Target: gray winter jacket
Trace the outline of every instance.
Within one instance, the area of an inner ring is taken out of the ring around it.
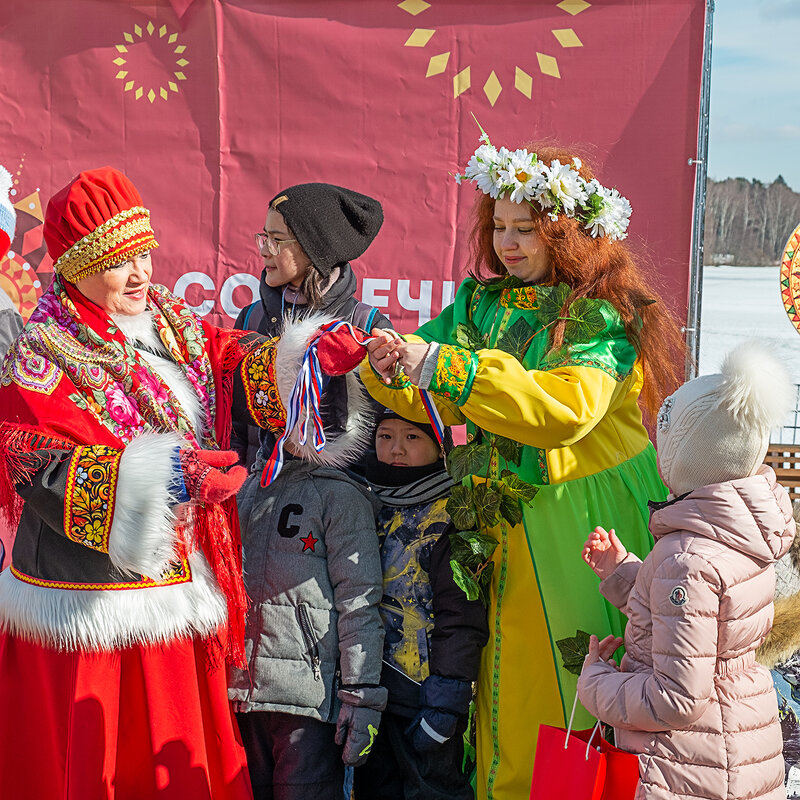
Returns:
[[[339,685],[379,684],[384,632],[377,608],[382,596],[382,576],[371,493],[337,469],[296,459],[287,462],[278,478],[267,488],[260,487],[260,470],[252,474],[238,495],[244,554],[245,580],[252,604],[247,623],[245,647],[250,671],[232,669],[229,694],[236,711],[277,711],[335,722],[339,704],[335,694]]]

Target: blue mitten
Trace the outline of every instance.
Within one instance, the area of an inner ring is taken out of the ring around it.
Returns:
[[[411,734],[413,747],[419,752],[426,752],[434,750],[453,736],[456,730],[459,718],[467,714],[472,694],[471,682],[434,675],[430,675],[420,686],[420,710],[408,730]]]

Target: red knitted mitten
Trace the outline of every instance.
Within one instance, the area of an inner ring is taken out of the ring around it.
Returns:
[[[229,467],[236,463],[238,456],[234,451],[223,451],[199,449],[182,449],[179,454],[185,487],[190,497],[204,503],[219,503],[237,493],[247,476],[247,470],[241,466],[234,466],[225,473],[218,467]]]

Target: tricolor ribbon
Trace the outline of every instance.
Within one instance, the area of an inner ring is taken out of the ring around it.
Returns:
[[[436,437],[441,450],[444,452],[444,426],[439,413],[438,409],[430,395],[429,391],[420,388],[419,391],[422,402]]]
[[[317,350],[319,340],[326,333],[333,333],[344,326],[358,343],[365,344],[375,337],[371,337],[361,340],[350,323],[342,321],[335,321],[322,326],[306,349],[298,376],[289,397],[285,427],[277,441],[262,473],[261,486],[266,488],[279,475],[284,463],[284,446],[288,437],[299,423],[298,441],[300,445],[305,445],[309,439],[309,424],[314,425],[310,435],[314,449],[318,453],[324,449],[326,441],[320,410],[321,398],[325,384],[325,375],[320,366]]]

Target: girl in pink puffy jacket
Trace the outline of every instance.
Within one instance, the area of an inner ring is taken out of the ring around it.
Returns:
[[[727,356],[720,373],[691,380],[664,401],[656,426],[659,470],[671,493],[667,501],[651,505],[650,529],[656,545],[643,562],[625,550],[614,532],[597,527],[586,542],[582,556],[601,579],[600,592],[629,617],[624,640],[626,652],[618,669],[610,657],[623,641],[610,636],[599,642],[594,635],[578,684],[579,699],[592,714],[614,726],[617,746],[639,754],[640,781],[635,799],[662,800],[785,800],[784,769],[776,697],[769,671],[755,662],[755,651],[769,633],[773,618],[774,564],[790,547],[795,529],[789,497],[763,462],[771,427],[780,422],[791,401],[791,387],[783,369],[770,355],[752,344],[741,346]]]

